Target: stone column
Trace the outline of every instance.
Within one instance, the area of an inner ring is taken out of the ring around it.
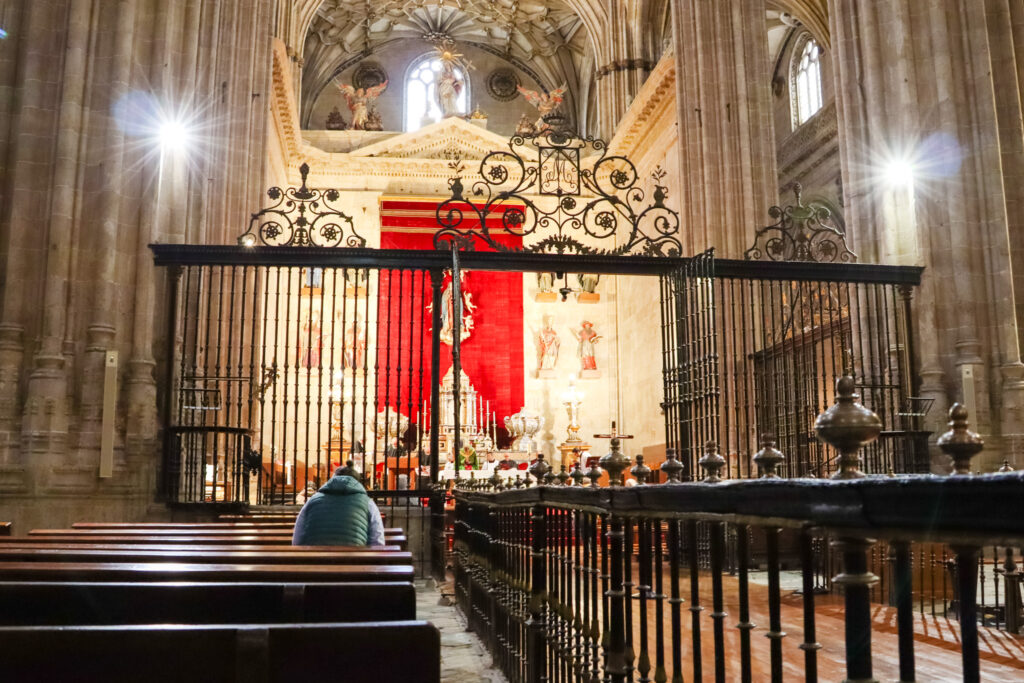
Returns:
[[[757,228],[767,223],[769,207],[777,203],[776,161],[772,127],[770,83],[764,0],[730,3],[713,0],[680,0],[673,4],[674,43],[677,62],[677,97],[680,149],[680,201],[683,225],[690,227],[689,240],[683,248],[694,254],[714,245],[722,257],[740,257]]]
[[[1016,287],[1010,260],[1014,253],[1024,258],[1024,214],[1019,210],[1024,193],[1017,179],[1024,168],[1018,56],[1024,41],[1017,38],[1024,10],[1005,0],[936,0],[926,3],[908,0],[879,3],[831,0],[829,4],[847,224],[861,261],[926,265],[927,271],[917,303],[921,360],[922,395],[935,399],[928,426],[937,431],[950,397],[971,404],[979,428],[994,446],[990,460],[1001,461],[1000,443],[1018,443],[1024,433],[1024,368],[1019,360],[1018,311],[1010,294]],[[884,176],[890,160],[908,161],[914,169],[912,181],[898,186]]]

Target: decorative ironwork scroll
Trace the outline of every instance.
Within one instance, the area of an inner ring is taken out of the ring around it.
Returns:
[[[667,188],[662,183],[666,172],[659,168],[652,175],[654,187],[650,202],[638,182],[638,174],[632,162],[624,156],[609,155],[605,141],[591,137],[581,138],[571,132],[549,127],[533,134],[516,134],[509,140],[508,149],[491,152],[479,163],[480,179],[466,189],[462,178],[463,164],[456,162],[451,165],[456,175],[448,183],[453,195],[438,206],[436,214],[440,229],[434,236],[435,248],[448,248],[453,241],[460,249],[473,249],[479,242],[503,252],[676,256],[681,254],[679,214],[666,206]],[[523,247],[504,245],[497,237],[504,235],[523,237]]]
[[[774,206],[769,209],[769,216],[778,219],[776,223],[756,230],[754,244],[743,254],[747,260],[797,261],[831,263],[850,263],[856,261],[857,256],[847,245],[845,232],[833,223],[831,211],[822,204],[813,202],[805,205],[801,199],[802,186],[796,182],[794,189],[796,204],[783,207]]]
[[[329,204],[338,200],[340,195],[336,189],[309,189],[306,185],[310,167],[304,162],[300,168],[302,187],[283,190],[279,187],[271,187],[267,192],[268,197],[275,203],[252,215],[247,231],[238,237],[238,243],[244,246],[255,246],[259,244],[267,246],[366,247],[366,239],[357,234],[352,218]]]

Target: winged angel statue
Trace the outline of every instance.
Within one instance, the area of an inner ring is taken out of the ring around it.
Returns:
[[[369,115],[370,108],[375,100],[381,95],[388,85],[388,80],[375,86],[366,88],[356,88],[352,85],[344,84],[339,84],[339,88],[345,96],[352,115],[352,130],[365,130]]]
[[[538,132],[551,128],[544,119],[549,115],[560,107],[563,102],[567,88],[564,83],[562,86],[548,93],[542,93],[535,91],[526,89],[521,86],[517,86],[517,88],[527,101],[537,109],[540,116],[534,126]]]

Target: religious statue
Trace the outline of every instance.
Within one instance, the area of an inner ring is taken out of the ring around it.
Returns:
[[[582,292],[594,294],[600,278],[599,274],[582,273],[576,276]]]
[[[371,103],[366,123],[364,125],[364,130],[371,131],[383,131],[383,126],[381,116],[376,106]]]
[[[574,333],[579,341],[578,354],[581,364],[581,376],[585,376],[588,371],[597,371],[595,352],[595,343],[601,338],[594,330],[591,322],[584,320],[582,323],[582,328],[579,332]]]
[[[352,116],[351,129],[356,130],[366,130],[366,126],[369,116],[370,105],[380,96],[387,87],[388,81],[369,88],[356,88],[351,85],[338,85],[345,96]]]
[[[517,86],[518,90],[530,104],[536,107],[540,116],[534,125],[538,133],[542,132],[550,128],[549,124],[544,119],[558,109],[564,100],[564,95],[568,88],[564,85],[548,93],[542,93],[535,91],[525,89],[521,86]]]
[[[578,303],[597,303],[600,299],[600,295],[595,292],[600,278],[599,274],[587,273],[577,274],[580,291],[577,296]]]
[[[345,369],[363,369],[365,366],[365,353],[366,349],[365,326],[358,318],[354,322],[349,325],[345,332],[344,353]]]
[[[458,99],[464,84],[455,72],[455,58],[444,58],[445,52],[442,56],[442,66],[436,77],[436,97],[444,118],[460,115],[458,111]]]
[[[538,376],[553,376],[553,374],[559,353],[560,341],[557,333],[552,326],[550,316],[545,316],[545,325],[538,335],[537,341],[538,345]]]
[[[550,272],[541,272],[537,274],[538,290],[543,293],[554,292],[554,274]]]
[[[531,137],[537,133],[537,129],[533,122],[530,119],[528,115],[524,113],[518,122],[515,130],[516,134],[525,137]]]
[[[299,352],[298,365],[303,368],[312,369],[320,366],[321,344],[322,344],[319,318],[315,313],[306,320],[301,328],[298,348]]]
[[[337,106],[335,106],[327,117],[325,127],[328,130],[344,130],[347,128],[347,124]]]
[[[453,328],[455,316],[454,295],[454,289],[450,271],[446,271],[445,278],[445,283],[442,289],[441,325],[440,336],[441,340],[450,346],[454,345],[454,333]],[[474,324],[473,314],[477,307],[472,300],[472,294],[466,289],[467,283],[466,273],[462,270],[460,277],[462,300],[462,317],[460,331],[460,343],[464,342],[470,337]],[[432,313],[432,303],[428,303],[427,311]]]

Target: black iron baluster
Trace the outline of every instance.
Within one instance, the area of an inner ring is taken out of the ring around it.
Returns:
[[[727,615],[724,608],[722,579],[724,551],[724,525],[720,522],[710,522],[709,526],[711,565],[710,569],[712,578],[713,608],[711,615],[713,622],[713,632],[715,655],[715,677],[716,683],[726,683],[726,660],[725,651],[724,620]]]
[[[529,683],[538,683],[546,680],[547,659],[545,636],[544,604],[546,585],[546,552],[547,548],[546,525],[546,509],[543,504],[533,505],[531,518],[532,526],[531,531],[530,580],[529,618],[527,622],[528,638],[526,662],[528,666],[527,679]],[[457,327],[461,318],[456,315],[453,325]]]
[[[635,657],[633,643],[633,588],[635,584],[632,579],[632,565],[634,542],[634,518],[626,518],[624,525],[624,559],[623,564],[624,574],[623,587],[624,623],[624,639],[623,656],[627,680],[632,680]]]
[[[651,592],[651,521],[646,519],[637,519],[637,525],[638,547],[639,551],[638,578],[639,582],[638,591],[638,598],[640,607],[639,618],[639,638],[640,642],[639,655],[637,662],[637,670],[640,675],[640,683],[649,683],[651,666],[648,645],[648,602]]]
[[[915,674],[913,627],[912,571],[909,542],[903,541],[893,541],[891,545],[894,558],[892,583],[897,614],[900,681],[915,681]]]
[[[842,537],[833,542],[833,546],[840,552],[842,559],[842,573],[833,578],[833,582],[842,586],[844,590],[845,620],[845,637],[847,672],[847,679],[869,681],[873,680],[871,646],[871,620],[870,589],[877,579],[868,569],[867,560],[867,553],[874,541],[870,539]]]
[[[800,555],[802,579],[802,590],[804,641],[799,647],[804,651],[805,679],[808,683],[815,683],[818,677],[817,668],[817,651],[822,647],[816,640],[815,609],[815,584],[814,567],[813,538],[810,529],[801,529],[800,540]]]
[[[653,559],[655,615],[655,674],[654,679],[656,683],[666,683],[667,677],[665,664],[664,629],[664,605],[666,597],[664,593],[663,546],[662,519],[653,519],[652,523],[654,530],[654,555]]]
[[[689,610],[691,614],[693,681],[696,683],[702,680],[702,651],[700,613],[704,610],[700,603],[699,584],[698,524],[694,519],[686,522],[686,533],[687,555],[690,583],[690,605]]]
[[[746,525],[737,525],[736,534],[737,543],[736,548],[738,569],[739,621],[736,626],[740,633],[740,662],[741,674],[740,679],[742,683],[751,683],[751,643],[750,632],[754,629],[754,624],[750,622],[749,607],[749,545],[750,527]]]
[[[978,644],[978,615],[977,602],[979,558],[980,548],[976,546],[953,546],[956,578],[956,590],[959,601],[958,611],[963,669],[963,682],[968,683],[975,683],[980,680],[980,674]]]
[[[780,529],[776,527],[765,527],[766,558],[768,574],[769,630],[765,635],[770,641],[771,678],[773,683],[778,683],[782,681],[783,662],[782,647],[782,640],[787,634],[782,631],[781,618],[780,572],[778,542]]]
[[[598,621],[598,612],[601,605],[598,594],[600,573],[598,567],[598,515],[590,512],[588,528],[588,545],[590,552],[588,564],[590,581],[590,623],[589,631],[590,647],[590,683],[598,683],[600,679],[600,650],[603,634]]]
[[[607,592],[609,609],[609,633],[605,669],[611,683],[625,683],[629,672],[626,654],[626,618],[625,611],[628,604],[628,597],[624,583],[624,561],[625,563],[624,542],[625,536],[624,525],[631,523],[618,514],[612,513],[608,527],[607,538],[610,572],[610,584]]]
[[[680,521],[672,519],[668,523],[668,540],[670,564],[670,594],[669,603],[671,611],[671,634],[673,669],[672,683],[683,683],[682,664],[682,600],[680,594],[680,567],[681,563],[680,530]]]

